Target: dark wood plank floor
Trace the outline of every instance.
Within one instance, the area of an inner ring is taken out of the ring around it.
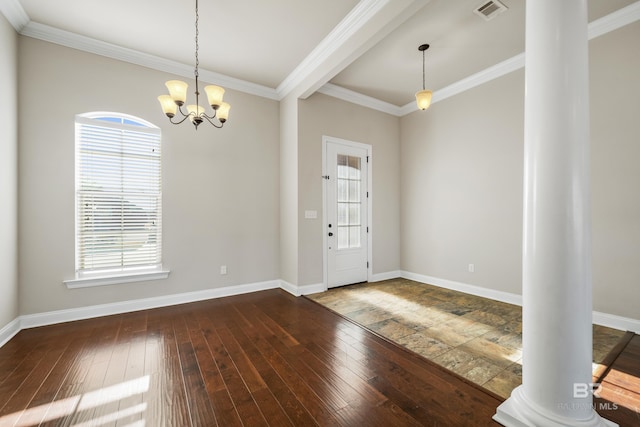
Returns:
[[[497,425],[490,419],[501,401],[411,353],[402,350],[305,298],[294,298],[280,289],[239,296],[21,331],[0,350],[0,426],[67,425],[226,426],[303,426],[324,425],[361,426],[476,426]]]
[[[0,350],[0,426],[251,426],[311,426],[315,425],[362,426],[475,426],[498,425],[490,419],[501,399],[431,363],[380,338],[351,322],[304,298],[296,298],[279,289],[238,296],[21,331]],[[638,363],[618,358],[604,381],[626,363]]]

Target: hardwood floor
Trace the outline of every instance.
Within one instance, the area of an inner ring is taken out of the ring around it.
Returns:
[[[279,289],[226,298],[26,330],[22,331],[0,349],[0,426],[287,426],[337,425],[342,426],[477,426],[497,425],[491,418],[501,401],[499,397],[423,358],[391,343],[305,298],[296,298]],[[624,372],[623,385],[638,378],[638,357],[626,361],[618,357],[609,372]],[[633,418],[622,418],[619,425],[628,425]]]
[[[475,426],[498,425],[490,419],[501,400],[413,354],[401,349],[305,298],[296,298],[279,289],[251,294],[21,331],[0,350],[0,425],[103,426],[303,426],[324,425],[359,426]]]
[[[606,371],[595,381],[601,384],[594,400],[594,407],[604,417],[616,422],[621,426],[640,426],[640,336],[629,332],[618,353],[609,364]]]

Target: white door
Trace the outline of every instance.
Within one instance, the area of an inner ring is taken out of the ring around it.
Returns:
[[[328,140],[325,144],[325,181],[326,185],[325,200],[325,242],[327,266],[327,286],[332,287],[368,281],[368,150],[360,144],[347,144]]]

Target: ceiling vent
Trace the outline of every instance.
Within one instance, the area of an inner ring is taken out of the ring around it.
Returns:
[[[474,12],[488,21],[492,19],[501,13],[507,10],[507,7],[498,0],[491,0],[484,2],[475,9]]]

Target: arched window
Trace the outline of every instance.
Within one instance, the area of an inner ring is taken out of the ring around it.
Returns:
[[[83,274],[122,275],[156,269],[161,270],[162,250],[161,133],[159,128],[144,120],[126,114],[107,112],[95,112],[77,115],[75,120],[76,170],[76,277],[82,278]]]

